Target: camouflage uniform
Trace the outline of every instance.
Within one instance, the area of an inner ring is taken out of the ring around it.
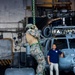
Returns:
[[[46,62],[42,51],[41,50],[39,43],[36,43],[31,45],[31,50],[30,51],[32,56],[36,59],[38,63],[37,70],[36,69],[37,74],[35,75],[43,75],[43,73],[45,66]],[[35,38],[39,38],[40,37],[40,33],[39,33],[38,29],[33,29],[35,30],[31,29],[28,29],[27,33],[35,37]]]

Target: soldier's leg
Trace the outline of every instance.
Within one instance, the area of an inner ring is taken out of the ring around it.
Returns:
[[[31,52],[31,53],[37,61],[38,62],[37,71],[36,69],[37,74],[35,75],[43,75],[43,71],[45,67],[46,62],[43,54],[39,47],[34,46],[36,47],[33,49],[32,47]]]
[[[37,56],[38,67],[37,65],[37,69],[36,72],[37,70],[37,75],[43,75],[45,67],[46,62],[44,56],[42,52],[40,50],[40,54],[39,52]]]

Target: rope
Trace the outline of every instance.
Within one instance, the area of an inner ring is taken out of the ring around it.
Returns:
[[[35,25],[35,0],[33,0],[32,6],[32,10],[33,20],[33,25]]]

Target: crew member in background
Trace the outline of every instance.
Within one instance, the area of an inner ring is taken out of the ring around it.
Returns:
[[[55,44],[53,44],[52,47],[51,51],[50,49],[47,56],[48,62],[48,63],[50,66],[50,75],[53,75],[53,68],[55,70],[56,74],[57,75],[59,75],[59,67],[58,69],[59,56],[64,57],[64,54],[60,51],[57,49]]]
[[[35,25],[29,24],[27,24],[26,27],[26,40],[28,44],[29,42],[30,48],[31,46],[30,51],[32,56],[36,59],[38,64],[36,72],[38,73],[35,75],[45,75],[43,73],[45,66],[46,62],[42,51],[39,44],[40,33],[38,29]]]

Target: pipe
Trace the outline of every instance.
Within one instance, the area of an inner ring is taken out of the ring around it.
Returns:
[[[47,54],[49,50],[48,49],[49,45],[50,47],[49,43],[50,45],[50,40],[49,38],[46,42],[45,49],[45,55],[47,58]]]

